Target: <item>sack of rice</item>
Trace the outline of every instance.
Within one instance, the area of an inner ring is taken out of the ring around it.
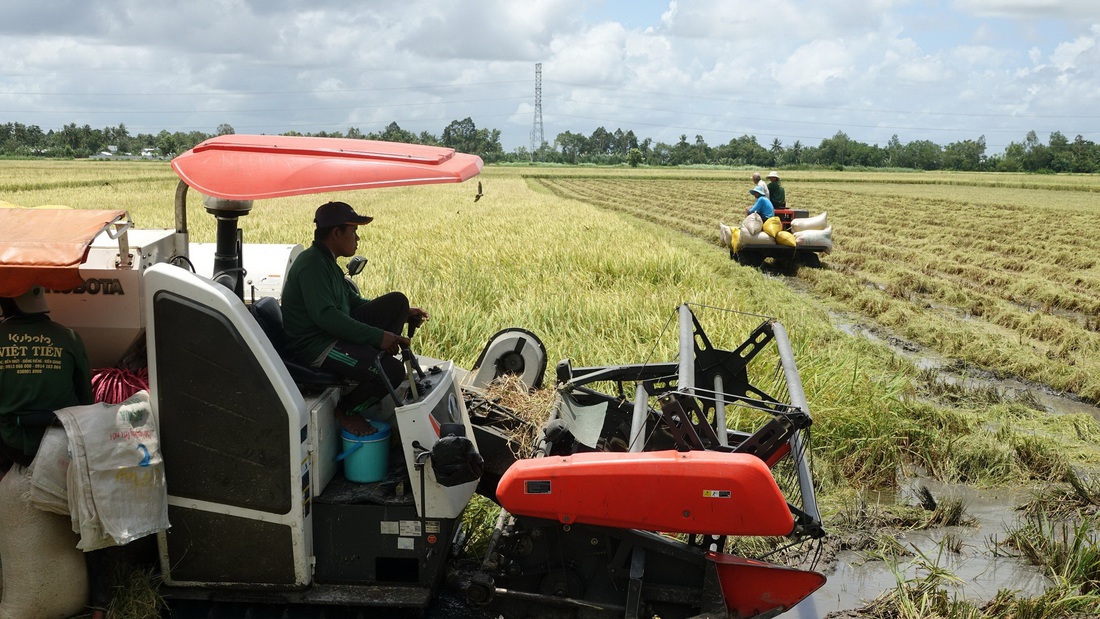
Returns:
[[[741,229],[737,228],[731,230],[731,239],[729,247],[735,252],[739,249],[740,245]]]
[[[775,240],[765,232],[761,231],[759,233],[752,235],[748,235],[743,232],[740,236],[741,247],[754,246],[775,246]]]
[[[752,213],[746,217],[741,227],[750,235],[755,235],[762,231],[763,221],[757,213]]]
[[[811,217],[791,219],[791,233],[810,230],[823,230],[828,227],[827,216],[827,212],[823,212],[818,215]]]
[[[775,239],[777,244],[790,247],[797,247],[797,242],[795,236],[791,233],[787,231],[781,231],[776,234]]]
[[[725,247],[731,247],[731,240],[732,236],[730,227],[720,222],[719,227],[719,235],[721,244]]]
[[[822,248],[827,252],[831,251],[833,244],[831,236],[831,227],[824,230],[810,230],[793,233],[796,241],[799,246],[809,246],[817,248]]]
[[[829,227],[822,230],[804,230],[793,233],[799,245],[805,244],[812,245],[825,241],[831,241],[831,235],[832,229]]]
[[[24,467],[15,464],[0,481],[0,554],[3,558],[3,592],[0,604],[0,617],[7,619],[55,619],[78,615],[85,608],[88,593],[87,570],[83,553],[77,549],[78,536],[72,531],[70,517],[34,509],[26,499],[30,489],[30,475]]]
[[[68,438],[63,427],[51,426],[46,431],[41,441],[39,449],[28,471],[30,478],[29,500],[33,506],[41,510],[69,516],[67,475],[71,460]]]
[[[779,217],[774,216],[762,223],[762,230],[770,236],[774,238],[778,232],[782,231],[782,224]]]

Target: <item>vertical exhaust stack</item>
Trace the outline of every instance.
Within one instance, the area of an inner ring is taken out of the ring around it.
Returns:
[[[203,204],[207,211],[217,218],[215,259],[212,280],[234,291],[237,296],[243,300],[244,296],[244,276],[241,234],[237,225],[238,219],[252,211],[253,200],[230,200],[206,195],[203,200]]]

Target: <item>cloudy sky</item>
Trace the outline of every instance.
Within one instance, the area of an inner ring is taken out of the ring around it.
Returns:
[[[541,99],[544,134],[550,143],[563,130],[588,135],[599,126],[671,143],[700,134],[712,147],[748,133],[766,147],[773,143],[815,145],[841,131],[858,140],[883,145],[896,133],[901,141],[930,140],[942,145],[985,135],[990,155],[1034,129],[1044,143],[1051,130],[1100,142],[1100,1],[1094,0],[645,0],[403,0],[191,0],[184,2],[145,0],[4,0],[0,5],[0,123],[17,122],[53,130],[73,122],[98,128],[124,123],[132,134],[196,130],[211,133],[224,122],[240,133],[379,131],[394,120],[404,129],[438,135],[451,121],[471,117],[478,128],[500,129],[505,150],[530,146],[535,106],[535,63],[542,63]]]

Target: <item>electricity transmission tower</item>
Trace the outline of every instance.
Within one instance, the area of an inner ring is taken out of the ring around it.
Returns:
[[[542,67],[541,63],[536,63],[535,68],[535,96],[534,119],[533,127],[531,133],[531,159],[534,160],[536,154],[541,148],[544,142],[544,133],[542,113],[542,88],[541,84],[542,72]]]

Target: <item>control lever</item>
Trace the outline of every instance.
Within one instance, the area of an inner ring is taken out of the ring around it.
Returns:
[[[403,404],[403,400],[398,397],[396,390],[394,386],[389,379],[382,364],[382,357],[386,354],[383,350],[375,359],[374,363],[377,374],[382,380],[394,401],[395,406],[400,406]]]
[[[418,386],[414,372],[414,368],[417,375],[422,379],[424,375],[419,366],[415,356],[412,352],[410,347],[402,347],[401,351],[401,355],[405,368],[411,394],[413,401],[419,400]]]
[[[402,360],[405,362],[407,371],[409,373],[410,383],[413,383],[411,370],[415,370],[417,377],[423,381],[425,374],[419,365],[418,361],[409,347],[402,348]],[[422,324],[423,320],[421,316],[410,316],[408,320],[407,337],[411,340],[418,327]]]

